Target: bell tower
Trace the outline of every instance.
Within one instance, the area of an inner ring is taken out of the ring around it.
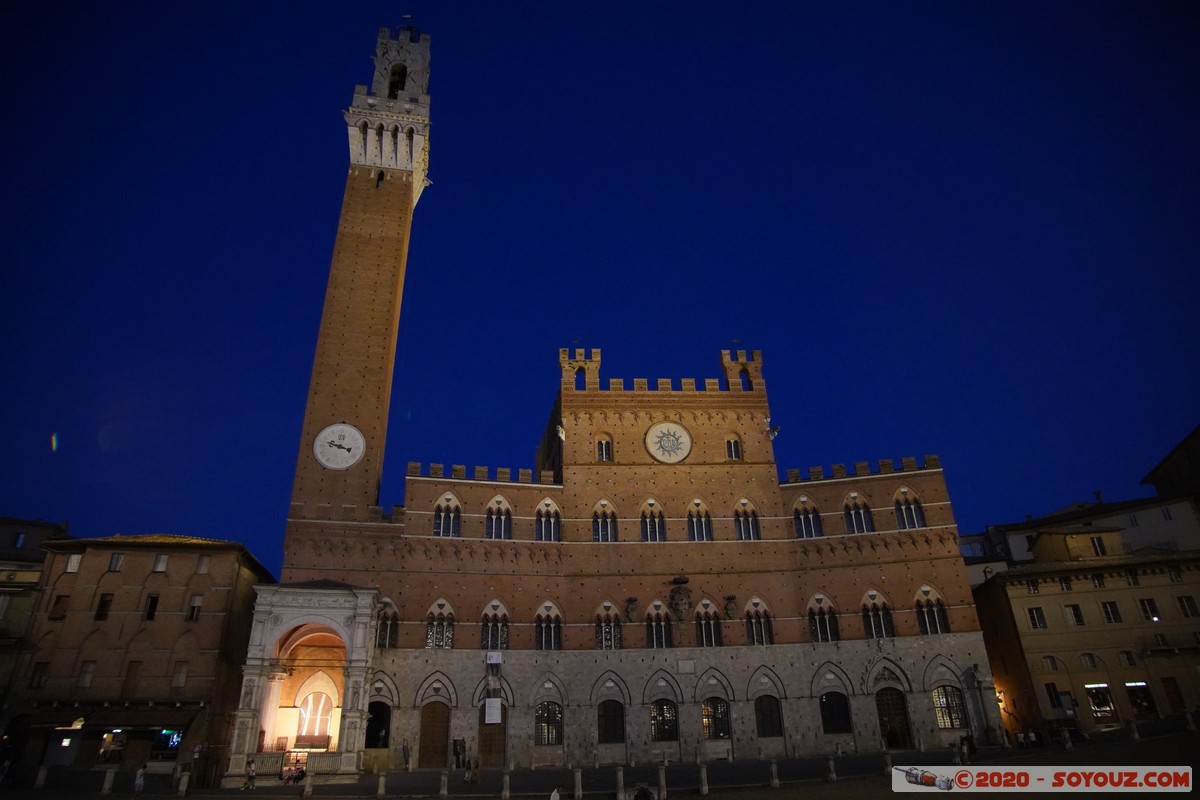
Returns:
[[[379,493],[399,320],[413,211],[427,182],[430,99],[428,92],[430,37],[408,26],[394,36],[387,27],[378,32],[372,87],[356,86],[351,107],[345,111],[350,160],[309,387],[289,514],[288,540],[303,521],[365,521],[379,518]],[[285,574],[290,546],[285,542]]]

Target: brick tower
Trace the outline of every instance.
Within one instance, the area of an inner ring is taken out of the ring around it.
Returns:
[[[293,547],[297,528],[313,522],[365,521],[379,517],[378,496],[410,231],[414,208],[426,183],[429,121],[429,37],[410,27],[400,30],[395,39],[386,27],[378,33],[372,87],[357,86],[351,107],[345,113],[349,141],[350,163],[332,259],[299,448],[285,547],[284,581],[288,579],[287,555]]]

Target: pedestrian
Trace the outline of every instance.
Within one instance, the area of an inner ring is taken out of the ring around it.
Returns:
[[[1033,748],[1037,746],[1038,742],[1037,734],[1033,731],[1031,729],[1028,733],[1027,738],[1029,743],[1029,747]]]
[[[243,790],[247,788],[253,790],[255,786],[256,775],[255,762],[252,758],[247,763],[245,770],[245,781],[243,786]]]
[[[478,783],[480,776],[480,761],[478,756],[476,756],[473,762],[472,779],[471,783]]]
[[[550,800],[561,800],[561,792],[562,786],[558,785],[553,791],[550,796]]]
[[[1017,731],[1016,735],[1018,747],[1023,749],[1026,745],[1025,734],[1021,731]]]
[[[965,737],[967,748],[969,758],[974,761],[977,751],[973,732],[968,732]]]
[[[145,779],[146,764],[139,766],[135,773],[134,784],[134,789],[135,795],[139,795],[143,792]]]
[[[410,764],[411,750],[408,739],[404,737],[401,750],[402,750],[403,767],[406,772],[411,770],[411,762]]]

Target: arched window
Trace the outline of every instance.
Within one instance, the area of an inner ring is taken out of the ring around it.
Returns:
[[[597,615],[595,625],[595,647],[599,650],[620,650],[622,645],[621,634],[621,622],[619,616],[612,612],[606,612]]]
[[[377,618],[377,626],[376,647],[386,649],[398,647],[399,616],[394,610],[384,609],[379,614]]]
[[[712,541],[712,532],[711,519],[706,509],[699,508],[688,513],[688,535],[689,541]]]
[[[426,637],[426,649],[453,649],[454,614],[448,603],[444,600],[437,600],[430,609],[427,616]]]
[[[581,367],[576,369],[574,376],[574,387],[575,391],[584,391],[586,388],[586,374],[584,369]]]
[[[618,542],[617,521],[615,511],[604,509],[597,509],[593,514],[593,542]]]
[[[485,525],[485,539],[504,540],[512,538],[512,518],[511,511],[506,507],[501,506],[495,507],[490,506],[486,512]]]
[[[448,497],[436,506],[434,516],[433,535],[444,537],[461,537],[461,511],[457,503]]]
[[[672,640],[671,623],[669,617],[660,611],[647,614],[646,622],[647,648],[669,648],[673,646]]]
[[[299,705],[299,717],[297,731],[297,736],[312,737],[327,737],[329,733],[330,720],[333,710],[333,703],[329,695],[319,692],[315,692],[306,696]]]
[[[865,533],[874,531],[873,518],[869,506],[864,502],[860,501],[854,492],[844,505],[844,513],[846,533]]]
[[[811,505],[798,506],[794,511],[793,518],[796,537],[801,539],[806,538],[814,538],[822,536],[822,528],[819,512]]]
[[[670,700],[663,699],[654,701],[651,710],[651,741],[678,741],[678,714],[676,704]]]
[[[611,437],[603,436],[597,440],[596,446],[597,454],[597,462],[602,463],[609,463],[613,461],[613,443]]]
[[[822,605],[815,607],[810,606],[808,613],[809,630],[811,641],[816,642],[831,642],[840,640],[837,615],[833,609]]]
[[[919,499],[905,495],[895,500],[895,512],[898,529],[902,530],[927,527]]]
[[[782,718],[780,701],[777,697],[770,695],[762,695],[755,699],[755,713],[757,737],[762,738],[775,738],[783,736]]]
[[[535,745],[561,745],[563,741],[563,710],[559,704],[551,701],[545,701],[538,704],[535,710]]]
[[[934,688],[931,694],[938,727],[942,729],[956,729],[968,727],[966,716],[964,699],[962,691],[958,687],[948,686]]]
[[[753,391],[753,384],[747,369],[742,369],[739,373],[740,384],[743,391]]]
[[[481,621],[481,649],[488,650],[508,650],[509,623],[507,614],[490,613],[484,615]]]
[[[557,608],[551,603],[546,603],[536,617],[535,622],[535,649],[542,650],[562,650],[562,629],[561,616]]]
[[[870,639],[895,638],[895,632],[890,608],[886,602],[882,603],[876,602],[864,603],[862,609],[862,617],[865,635]]]
[[[757,514],[752,508],[748,510],[735,510],[734,515],[735,529],[738,540],[760,540],[761,536]]]
[[[711,611],[701,611],[696,614],[695,622],[696,626],[696,646],[703,647],[718,647],[722,645],[721,628],[721,623],[718,615]]]
[[[625,724],[624,705],[618,701],[609,699],[601,702],[597,708],[597,718],[598,744],[616,744],[625,742]]]
[[[947,615],[945,607],[940,599],[931,599],[929,600],[918,600],[916,604],[916,612],[920,634],[925,635],[941,634],[950,632]]]
[[[747,645],[769,645],[773,643],[773,637],[770,613],[763,609],[747,610],[746,619],[746,625]]]
[[[407,77],[407,66],[401,63],[392,65],[389,82],[387,95],[388,99],[398,99],[400,91],[405,88]]]
[[[644,509],[641,516],[641,539],[645,542],[662,542],[667,541],[665,519],[660,509],[652,508]]]
[[[852,733],[850,709],[847,696],[839,692],[827,692],[820,695],[819,702],[823,733],[828,734]]]
[[[559,510],[548,507],[538,508],[535,520],[535,540],[543,542],[561,542],[561,520]]]
[[[725,443],[726,447],[726,458],[730,461],[741,461],[743,458],[741,440],[736,436],[731,435],[726,437]]]
[[[703,701],[701,706],[703,735],[705,739],[710,740],[728,739],[730,735],[730,719],[729,704],[725,699],[717,697],[709,697]]]

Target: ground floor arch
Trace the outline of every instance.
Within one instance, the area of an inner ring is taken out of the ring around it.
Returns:
[[[507,738],[507,723],[508,719],[507,708],[501,703],[497,703],[499,707],[499,721],[488,722],[488,714],[487,701],[479,707],[478,748],[477,754],[481,767],[505,767]]]

